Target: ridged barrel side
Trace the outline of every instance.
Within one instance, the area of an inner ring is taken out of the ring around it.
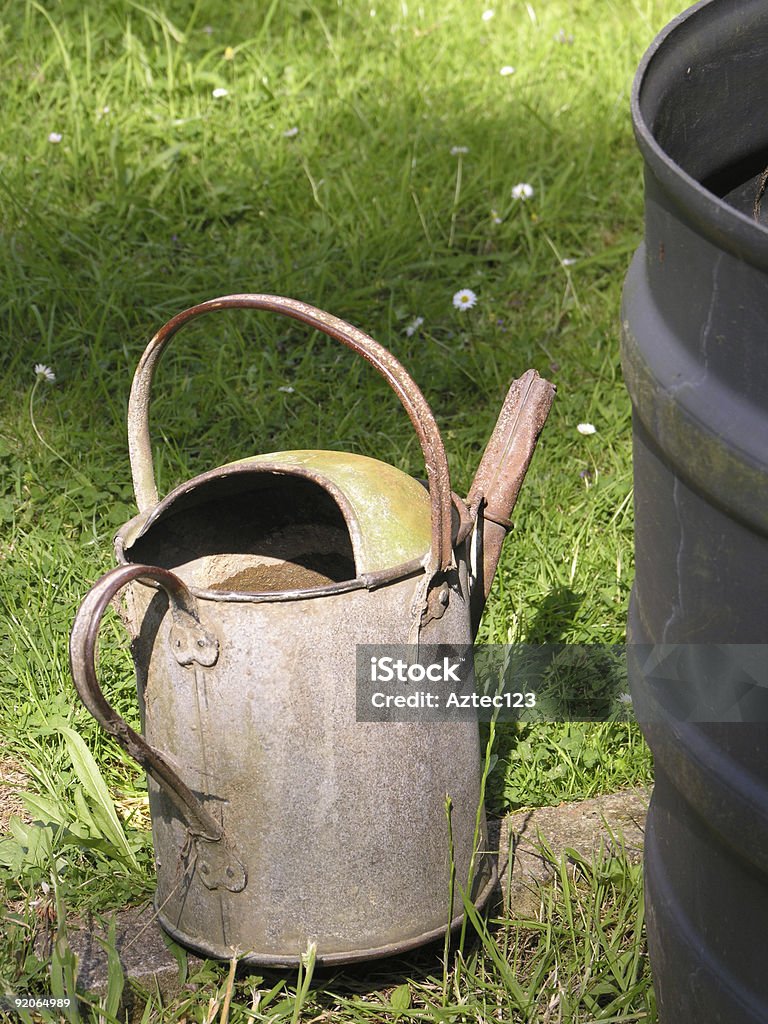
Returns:
[[[633,407],[636,573],[629,620],[630,672],[634,707],[655,757],[656,783],[646,830],[646,906],[651,959],[661,1024],[755,1023],[768,1021],[768,976],[764,963],[764,932],[768,909],[768,700],[756,704],[758,722],[746,722],[735,673],[713,661],[717,645],[765,645],[768,613],[768,230],[713,192],[716,181],[729,193],[735,176],[754,177],[756,166],[768,164],[768,124],[763,117],[768,91],[764,71],[768,57],[768,7],[753,0],[711,0],[692,9],[661,33],[640,67],[632,100],[635,129],[645,163],[645,236],[627,275],[622,304],[622,364]],[[646,672],[639,645],[682,645],[694,686],[709,680],[712,707],[724,708],[721,721],[690,721],[675,713],[675,701]]]

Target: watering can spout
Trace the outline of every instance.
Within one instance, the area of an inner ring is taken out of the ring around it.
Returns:
[[[474,581],[471,600],[471,621],[473,636],[477,631],[499,560],[504,539],[511,526],[510,516],[529,465],[540,433],[548,416],[555,394],[555,387],[532,368],[511,384],[492,435],[487,445],[466,500],[476,525],[476,563],[473,567]]]

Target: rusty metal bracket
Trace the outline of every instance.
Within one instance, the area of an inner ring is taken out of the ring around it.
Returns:
[[[197,861],[196,866],[204,886],[210,890],[223,888],[233,892],[241,892],[247,884],[246,869],[237,857],[230,842],[225,839],[212,841],[202,836],[194,836],[197,852]]]
[[[70,641],[70,665],[75,686],[84,704],[99,723],[158,784],[173,802],[200,852],[203,843],[205,855],[200,863],[210,865],[207,874],[201,870],[201,878],[208,888],[225,887],[234,892],[241,891],[247,883],[247,871],[224,829],[183,781],[168,756],[153,747],[124,721],[104,697],[97,678],[95,666],[96,643],[103,614],[113,598],[124,586],[136,580],[159,585],[167,594],[172,617],[172,648],[181,665],[198,664],[209,667],[215,663],[219,649],[218,642],[200,623],[194,599],[182,581],[169,570],[143,565],[119,566],[103,576],[86,595],[75,618]]]

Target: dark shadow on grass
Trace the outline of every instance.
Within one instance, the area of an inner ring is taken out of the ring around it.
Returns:
[[[584,595],[576,592],[567,587],[560,586],[554,588],[539,602],[534,619],[528,632],[527,642],[533,644],[555,643],[560,642],[570,629],[575,621],[579,610],[584,600]]]
[[[532,623],[528,631],[527,642],[531,644],[557,643],[566,635],[575,620],[584,597],[567,587],[554,587],[539,603]],[[512,723],[500,723],[497,728],[494,752],[501,764],[508,764],[512,753],[516,748],[520,738],[516,725]],[[492,778],[489,785],[489,801],[492,807],[495,800],[503,800],[503,794],[495,792]],[[484,742],[486,738],[484,726],[480,733]]]

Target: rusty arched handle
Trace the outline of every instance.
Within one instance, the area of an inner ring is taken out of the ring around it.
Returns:
[[[183,325],[205,313],[221,309],[249,308],[273,311],[300,321],[341,342],[367,360],[388,382],[408,414],[420,441],[430,486],[432,540],[429,573],[448,569],[452,563],[451,522],[451,488],[447,460],[440,433],[430,407],[416,384],[398,360],[385,348],[363,332],[341,319],[300,301],[278,296],[258,294],[236,294],[209,300],[179,313],[164,325],[149,342],[135,373],[128,406],[128,444],[135,493],[139,510],[143,512],[156,504],[158,499],[149,428],[149,411],[152,383],[156,365],[166,345]]]
[[[203,856],[203,879],[208,888],[223,886],[233,891],[240,891],[246,884],[246,872],[223,828],[182,780],[175,768],[164,754],[152,746],[123,720],[104,697],[97,678],[95,664],[96,644],[103,615],[112,598],[126,585],[137,580],[157,583],[167,593],[172,618],[171,635],[172,649],[179,663],[186,665],[195,662],[208,667],[214,664],[218,655],[218,642],[199,622],[194,599],[183,582],[173,573],[163,568],[140,565],[119,566],[105,574],[89,591],[78,610],[70,636],[70,663],[73,680],[80,698],[96,720],[138,764],[150,774],[175,805],[192,836],[205,843],[206,851]]]

